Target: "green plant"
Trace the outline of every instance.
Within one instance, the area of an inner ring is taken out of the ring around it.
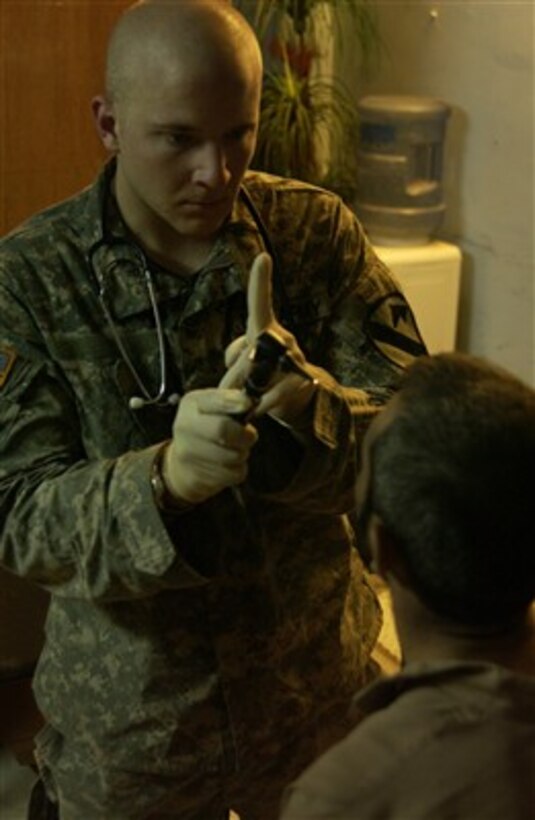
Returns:
[[[296,177],[337,190],[345,199],[350,199],[354,191],[357,126],[355,104],[345,85],[330,72],[324,75],[318,69],[335,36],[339,45],[344,46],[344,34],[350,29],[353,43],[357,39],[364,71],[369,69],[379,52],[380,42],[373,0],[248,0],[236,0],[235,4],[246,14],[256,31],[264,52],[265,66],[259,135],[253,166],[279,175]]]

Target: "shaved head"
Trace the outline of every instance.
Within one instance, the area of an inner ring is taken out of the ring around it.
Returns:
[[[108,49],[106,75],[106,96],[110,103],[123,103],[136,94],[136,86],[140,80],[149,77],[156,79],[164,73],[168,75],[176,71],[201,75],[215,80],[223,72],[231,69],[236,77],[243,75],[244,81],[254,73],[260,78],[262,69],[261,53],[255,34],[242,15],[225,0],[142,0],[129,8],[120,18],[111,36]]]
[[[258,129],[262,79],[261,51],[253,30],[239,12],[223,0],[141,0],[124,12],[112,33],[108,47],[105,95],[98,95],[91,101],[95,124],[105,147],[115,157],[114,194],[126,224],[148,252],[172,269],[191,265],[190,252],[204,254],[230,215],[255,148]]]

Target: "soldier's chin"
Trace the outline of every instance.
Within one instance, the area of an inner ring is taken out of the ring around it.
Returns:
[[[193,238],[204,239],[208,239],[212,237],[220,230],[227,218],[227,215],[214,215],[209,218],[205,216],[200,217],[191,215],[186,217],[183,215],[178,219],[174,221],[174,229],[181,235]]]

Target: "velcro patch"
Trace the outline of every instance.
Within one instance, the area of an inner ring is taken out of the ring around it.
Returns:
[[[416,357],[426,354],[426,348],[409,304],[401,293],[396,292],[387,295],[371,306],[365,321],[366,333],[380,353],[388,360],[401,367],[408,367]]]
[[[0,388],[2,388],[6,383],[15,361],[17,357],[17,353],[13,348],[5,346],[0,346]]]

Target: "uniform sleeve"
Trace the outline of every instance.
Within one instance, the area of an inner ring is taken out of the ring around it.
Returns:
[[[300,436],[304,443],[297,468],[284,486],[267,492],[272,497],[305,510],[327,514],[348,512],[354,507],[354,491],[360,442],[369,422],[396,390],[405,368],[426,351],[414,317],[399,284],[375,253],[355,216],[339,200],[337,205],[316,217],[312,238],[301,258],[293,262],[307,272],[295,293],[292,313],[296,316],[295,333],[310,363],[316,367],[319,385],[306,431],[300,430]],[[255,489],[261,492],[276,485],[277,458],[282,466],[289,452],[286,433],[279,431],[265,448],[264,466],[254,469]]]
[[[206,579],[178,555],[153,501],[149,477],[154,454],[154,447],[130,452],[113,459],[88,459],[81,440],[75,399],[61,373],[46,357],[29,311],[5,289],[0,287],[1,320],[0,343],[0,561],[4,567],[60,595],[96,599],[146,596],[166,587],[187,587],[205,583]]]

